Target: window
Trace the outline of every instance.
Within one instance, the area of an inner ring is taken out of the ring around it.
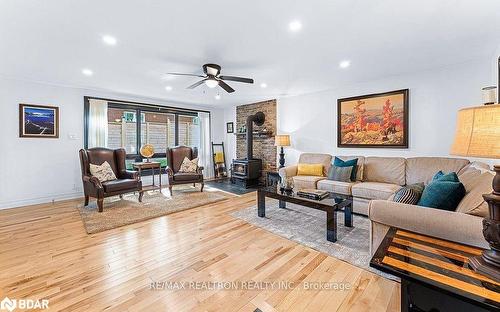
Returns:
[[[141,123],[141,139],[142,145],[147,144],[153,145],[155,151],[165,153],[167,147],[175,146],[175,115],[171,114],[151,112],[144,113],[145,118]]]
[[[200,137],[199,118],[196,116],[191,116],[179,115],[179,145],[182,145],[194,147],[199,147],[200,143]]]
[[[112,149],[123,148],[126,150],[127,154],[137,154],[137,131],[136,112],[117,108],[108,108],[108,130],[107,147]]]
[[[139,152],[141,147],[145,144],[152,144],[155,151],[154,160],[162,162],[162,165],[166,165],[166,148],[178,145],[183,145],[200,148],[201,137],[200,120],[198,116],[199,111],[183,109],[147,104],[123,102],[85,97],[85,148],[105,145],[111,149],[124,148],[127,153],[127,166],[131,168],[131,163],[135,161],[141,161],[142,157]],[[94,104],[98,109],[92,110],[90,102]],[[96,142],[94,146],[90,146],[89,141]],[[90,141],[89,138],[97,138]]]

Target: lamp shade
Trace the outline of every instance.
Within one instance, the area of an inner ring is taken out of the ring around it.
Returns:
[[[275,138],[275,146],[282,146],[280,147],[286,146],[290,146],[290,136],[288,135],[276,135]]]
[[[452,146],[450,154],[454,155],[484,158],[500,158],[500,104],[494,104],[477,107],[467,108],[459,110],[457,120],[457,124],[454,142]]]

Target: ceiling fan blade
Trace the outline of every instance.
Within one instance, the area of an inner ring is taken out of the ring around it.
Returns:
[[[233,81],[245,83],[254,83],[254,80],[249,78],[238,77],[232,76],[219,76],[219,79],[231,81]]]
[[[198,77],[203,78],[206,76],[196,74],[192,74],[180,73],[167,73],[167,75],[174,75],[181,76],[185,76]]]
[[[229,93],[231,93],[235,91],[235,90],[226,83],[224,81],[220,80],[219,81],[219,86],[220,86],[226,91]]]
[[[187,89],[193,89],[204,83],[207,79],[203,79],[187,87]]]

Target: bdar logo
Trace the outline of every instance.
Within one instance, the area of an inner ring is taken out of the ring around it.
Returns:
[[[12,311],[16,308],[16,300],[11,300],[10,298],[6,297],[0,302],[0,310],[7,310],[11,312]]]
[[[48,309],[49,300],[45,299],[40,299],[36,300],[32,299],[12,299],[5,297],[0,303],[0,310],[6,310],[10,312],[17,308],[22,310],[39,309]]]

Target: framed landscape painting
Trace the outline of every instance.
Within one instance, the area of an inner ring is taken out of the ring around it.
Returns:
[[[337,147],[372,147],[395,148],[408,148],[408,113],[409,91],[408,89],[389,92],[339,99],[338,100]]]
[[[44,138],[59,138],[59,107],[25,104],[19,104],[19,137]]]

